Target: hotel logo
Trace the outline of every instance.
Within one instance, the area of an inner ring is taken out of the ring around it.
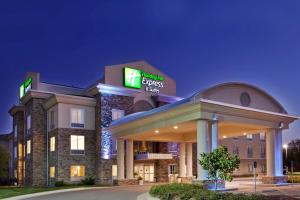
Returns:
[[[142,87],[142,72],[139,70],[126,67],[124,69],[124,86],[127,87],[139,89]]]

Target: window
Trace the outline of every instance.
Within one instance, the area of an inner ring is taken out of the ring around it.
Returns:
[[[53,151],[55,151],[55,137],[51,137],[50,140],[50,149],[51,153]]]
[[[177,174],[178,173],[177,169],[177,165],[175,164],[171,164],[169,165],[168,166],[168,170],[169,174]]]
[[[71,127],[76,128],[84,128],[84,110],[82,109],[78,109],[72,108],[71,111]]]
[[[238,146],[234,146],[233,149],[233,154],[238,155],[239,153],[239,147]]]
[[[81,165],[76,166],[72,165],[70,170],[71,174],[70,172],[71,177],[84,177],[85,175],[85,166]]]
[[[260,135],[260,139],[261,141],[265,141],[265,132],[261,132]]]
[[[265,158],[266,152],[265,145],[261,145],[261,158]]]
[[[253,139],[253,135],[251,134],[247,134],[246,137],[248,140],[252,140]]]
[[[117,165],[112,165],[112,178],[115,179],[117,178]]]
[[[84,154],[85,145],[84,136],[76,135],[71,135],[71,154]]]
[[[49,170],[50,174],[50,178],[54,178],[55,176],[55,167],[53,166],[51,166]]]
[[[253,156],[253,148],[249,146],[247,150],[247,154],[248,158],[252,158]]]
[[[266,171],[266,166],[267,165],[263,164],[260,166],[261,172],[261,173],[265,173]]]
[[[251,173],[253,172],[253,165],[252,164],[248,164],[248,172]]]
[[[50,113],[50,130],[55,128],[55,124],[54,119],[55,113],[53,109]]]
[[[124,116],[125,114],[124,110],[116,109],[112,109],[111,113],[112,111],[112,119],[113,121],[118,119]]]
[[[30,130],[31,128],[31,115],[28,115],[27,118],[27,130]]]
[[[14,170],[14,178],[17,178],[17,170]]]
[[[17,137],[18,126],[16,124],[14,127],[14,138],[18,138]]]
[[[17,156],[17,147],[15,145],[14,150],[14,157],[16,160]]]
[[[31,140],[27,140],[27,154],[30,154],[31,152]]]
[[[176,154],[178,151],[178,144],[175,142],[168,142],[167,144],[168,152],[174,154]]]

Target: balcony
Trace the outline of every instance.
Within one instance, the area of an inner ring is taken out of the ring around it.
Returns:
[[[173,157],[173,155],[172,154],[164,153],[151,153],[145,152],[147,153],[139,153],[135,155],[135,160],[157,160],[168,159],[172,159]]]

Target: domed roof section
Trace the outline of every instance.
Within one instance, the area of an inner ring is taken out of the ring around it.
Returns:
[[[199,92],[194,95],[194,98],[201,98],[220,102],[232,104],[247,107],[268,111],[287,114],[286,110],[283,107],[278,101],[269,94],[263,90],[255,86],[249,84],[236,82],[228,82],[230,83],[225,83],[214,86],[207,89],[203,91]]]

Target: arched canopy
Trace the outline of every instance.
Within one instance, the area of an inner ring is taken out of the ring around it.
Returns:
[[[288,115],[285,109],[270,95],[264,91],[254,86],[242,83],[224,83],[196,93],[192,96],[167,105],[156,108],[141,113],[126,116],[112,123],[110,129],[113,137],[132,138],[136,140],[167,141],[181,141],[190,142],[195,140],[196,124],[197,120],[204,120],[211,121],[218,120],[220,129],[219,137],[226,136],[237,136],[251,132],[255,133],[272,128],[279,128],[287,129],[290,123],[299,118],[296,116]],[[173,126],[178,126],[177,131],[173,130]],[[155,134],[155,130],[159,130],[159,134]]]
[[[196,93],[192,96],[196,99],[205,99],[237,105],[268,111],[287,114],[287,112],[281,104],[273,97],[265,91],[255,86],[249,84],[237,82],[231,82],[219,84]]]

